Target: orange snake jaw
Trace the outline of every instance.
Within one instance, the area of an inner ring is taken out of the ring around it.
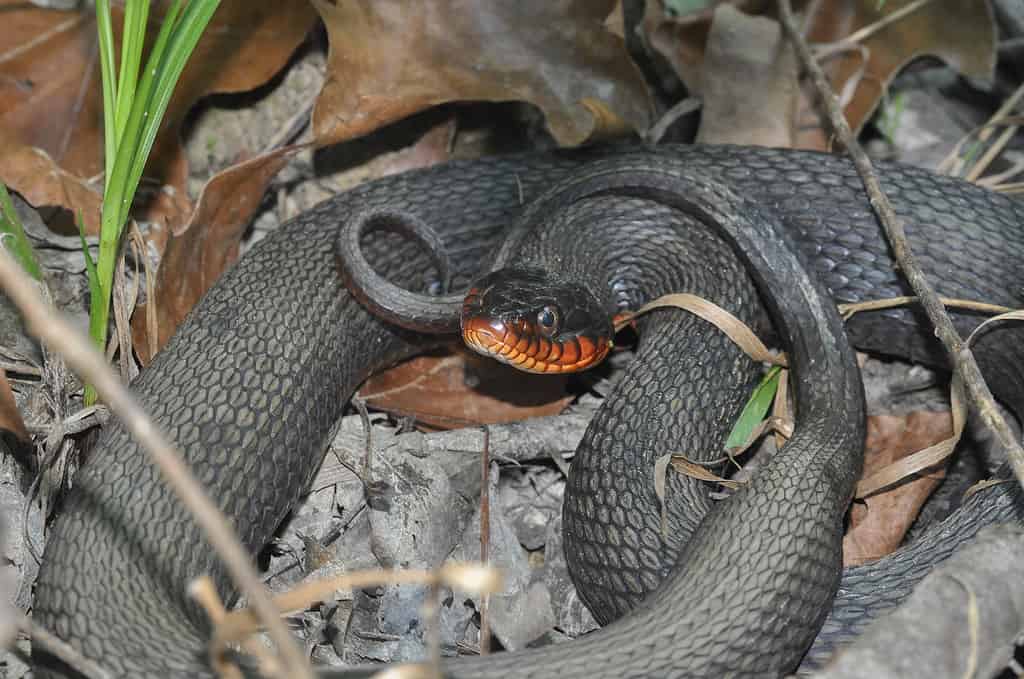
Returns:
[[[497,319],[464,316],[462,323],[462,337],[465,344],[476,352],[513,366],[522,371],[541,374],[552,374],[578,372],[591,368],[603,361],[612,347],[612,340],[604,337],[593,338],[580,335],[561,340],[556,340],[542,336],[526,321],[507,323]]]

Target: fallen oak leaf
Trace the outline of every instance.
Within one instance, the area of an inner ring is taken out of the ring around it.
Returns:
[[[424,109],[449,101],[528,101],[543,110],[552,134],[561,144],[574,145],[602,132],[601,126],[621,127],[623,123],[639,131],[649,126],[652,106],[641,74],[629,57],[622,38],[611,32],[605,22],[617,4],[609,0],[580,3],[552,3],[541,0],[526,0],[516,3],[482,3],[465,0],[425,0],[415,3],[387,0],[336,2],[313,0],[327,27],[330,45],[328,75],[314,112],[314,130],[319,146],[357,137]]]
[[[10,455],[27,469],[35,469],[38,463],[31,438],[18,407],[4,368],[0,367],[0,451]]]
[[[18,408],[4,369],[0,367],[0,429],[10,432],[16,436],[20,441],[26,443],[30,442],[30,437]]]
[[[844,565],[857,565],[880,558],[899,547],[906,532],[916,518],[922,504],[945,476],[944,467],[905,481],[896,487],[854,503],[851,509],[850,521],[851,525],[843,541],[843,553]],[[922,449],[948,438],[953,430],[951,413],[945,412],[915,411],[906,416],[873,416],[868,418],[865,463],[866,476]]]
[[[466,426],[467,422],[482,424],[493,424],[558,414],[571,402],[572,396],[566,393],[567,376],[527,374],[460,348],[454,355],[416,357],[389,370],[370,377],[358,393],[372,407],[387,411],[414,414],[418,422],[440,429]]]
[[[0,126],[9,140],[28,147],[37,146],[73,175],[90,178],[102,171],[101,127],[102,115],[94,12],[90,9],[73,12],[62,12],[39,8],[18,0],[0,0],[0,12],[4,19],[4,30],[0,32]]]
[[[795,118],[800,91],[796,58],[778,23],[768,18],[749,16],[726,3],[716,8],[707,41],[707,47],[702,69],[703,112],[696,143],[756,145],[774,147],[792,147],[796,130]]]
[[[37,208],[48,206],[59,206],[68,210],[77,218],[80,214],[87,235],[98,236],[100,223],[100,210],[102,199],[100,185],[91,183],[65,171],[44,150],[10,140],[6,135],[0,132],[0,147],[4,148],[0,165],[0,180],[23,197],[28,203]]]
[[[691,96],[702,96],[702,75],[705,51],[715,8],[707,5],[681,15],[672,9],[670,0],[649,0],[645,5],[641,27],[643,39],[655,51],[665,58],[682,81]],[[732,4],[748,14],[761,15],[766,11],[765,2],[741,1]]]
[[[973,0],[969,2],[958,0],[887,0],[884,4],[873,0],[860,0],[849,3],[830,3],[812,16],[805,33],[808,40],[819,45],[818,54],[832,45],[843,46],[848,36],[860,30],[868,34],[856,43],[862,49],[845,49],[820,61],[836,93],[848,88],[851,92],[844,107],[844,114],[855,134],[873,114],[892,79],[910,62],[925,56],[937,57],[959,74],[985,81],[993,80],[996,59],[996,32],[994,14],[989,0]],[[916,3],[920,6],[903,16],[901,10]],[[885,22],[889,15],[902,15],[897,20]],[[814,104],[808,101],[808,110],[814,109]]]

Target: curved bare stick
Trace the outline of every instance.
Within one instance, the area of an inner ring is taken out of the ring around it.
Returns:
[[[171,487],[205,532],[236,583],[258,613],[281,654],[286,675],[304,679],[312,679],[312,672],[294,639],[287,630],[243,547],[222,514],[207,495],[175,449],[109,367],[104,358],[84,335],[44,304],[34,288],[34,284],[6,252],[0,253],[0,285],[19,308],[30,331],[63,356],[67,363],[94,387],[112,411],[118,415],[131,433],[147,451]]]

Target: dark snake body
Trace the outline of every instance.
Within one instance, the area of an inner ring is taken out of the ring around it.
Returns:
[[[626,619],[570,645],[451,665],[454,676],[523,677],[716,676],[722,674],[777,674],[793,668],[813,636],[838,578],[837,541],[854,476],[862,413],[860,386],[841,376],[851,359],[837,322],[816,302],[818,291],[787,258],[788,244],[781,238],[753,254],[757,284],[793,280],[792,299],[770,303],[798,366],[799,417],[810,422],[760,480],[718,507],[699,527],[675,509],[665,545],[655,516],[632,514],[651,504],[650,493],[629,484],[650,483],[651,467],[615,458],[576,459],[565,508],[570,554],[587,599],[608,619],[634,603],[668,570],[676,549],[687,568]],[[452,258],[458,285],[475,274],[522,205],[563,179],[584,176],[589,163],[616,152],[565,152],[462,162],[382,180],[334,198],[296,218],[259,244],[217,283],[133,387],[253,550],[264,544],[306,487],[350,394],[371,371],[420,349],[419,338],[379,323],[350,297],[339,281],[331,245],[338,223],[358,208],[398,208],[418,214],[442,235]],[[227,591],[223,570],[187,515],[122,428],[111,425],[75,481],[76,487],[49,538],[35,604],[36,619],[119,675],[176,677],[210,675],[203,663],[204,617],[184,596],[184,583],[199,573],[212,573]],[[734,216],[741,225],[739,240],[782,226],[837,302],[905,295],[855,172],[847,161],[819,154],[732,147],[684,147],[630,156],[638,173],[680,172],[705,189],[694,202],[700,214]],[[1012,200],[970,185],[903,166],[884,166],[882,176],[922,265],[943,294],[1018,307],[1024,305],[1019,265],[1024,251],[1021,212]],[[695,434],[713,442],[718,434],[698,423],[673,425],[681,412],[706,409],[718,427],[750,381],[743,358],[712,365],[670,343],[653,340],[695,323],[679,312],[645,321],[640,359],[586,437],[592,450],[641,449],[655,437]],[[659,197],[637,194],[616,204],[598,195],[598,210],[621,215],[623,234],[641,249],[631,262],[626,248],[591,247],[593,258],[642,271],[652,263],[659,274],[640,273],[615,290],[608,304],[635,303],[665,287],[694,283],[751,318],[757,317],[751,286],[727,263],[723,243],[712,237],[698,244],[693,275],[664,275],[691,216],[661,207]],[[956,515],[907,551],[846,575],[830,625],[843,629],[852,609],[860,622],[900,597],[932,566],[988,522],[1019,519],[1016,490],[1004,484],[974,496]],[[865,349],[943,365],[934,340],[909,311],[891,311],[858,317],[848,328],[852,340]],[[994,391],[1020,415],[1024,400],[1024,346],[1012,329],[999,327],[981,338],[979,359]],[[377,270],[415,290],[428,287],[433,267],[416,245],[389,236],[368,248]],[[559,217],[568,228],[607,238],[610,230],[589,224],[586,209],[568,207]],[[696,382],[668,378],[661,360],[690,361]],[[593,274],[601,268],[565,252],[564,266]],[[527,244],[523,257],[550,258],[552,249]],[[695,533],[688,546],[673,545],[674,535]],[[825,321],[804,329],[808,312]],[[810,375],[840,375],[835,385]],[[673,503],[688,497],[686,489],[674,489]],[[962,330],[978,321],[964,316]],[[573,497],[575,483],[588,492]]]

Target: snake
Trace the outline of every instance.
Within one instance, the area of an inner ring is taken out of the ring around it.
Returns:
[[[838,635],[818,635],[819,629],[851,632],[898,603],[927,572],[990,523],[1024,519],[1017,484],[996,484],[971,496],[960,509],[912,544],[872,565],[842,571],[839,553],[844,517],[862,461],[864,404],[851,346],[942,367],[948,363],[919,311],[898,308],[859,314],[844,325],[833,305],[907,293],[852,163],[826,153],[701,145],[549,151],[452,162],[367,183],[307,210],[258,243],[215,283],[131,388],[176,445],[251,551],[262,547],[308,487],[350,396],[366,377],[438,340],[383,319],[346,285],[335,248],[340,224],[372,212],[416,216],[436,233],[451,261],[439,265],[417,239],[384,229],[361,241],[378,274],[411,292],[467,288],[507,262],[585,286],[606,312],[635,307],[654,295],[690,286],[759,329],[773,333],[790,356],[797,417],[793,439],[730,498],[715,503],[670,474],[664,526],[650,488],[652,445],[690,435],[715,443],[755,380],[749,360],[702,322],[679,310],[658,311],[639,321],[637,356],[588,429],[574,459],[563,508],[568,560],[581,595],[606,627],[570,643],[445,663],[444,675],[456,677],[590,677],[778,676],[793,670],[802,658],[829,653]],[[211,546],[122,425],[106,426],[51,526],[32,607],[35,620],[116,676],[213,677],[205,659],[209,622],[184,591],[190,578],[209,573],[228,603],[236,596]],[[1019,307],[1024,300],[1018,265],[1024,250],[1021,210],[1011,198],[959,180],[890,162],[878,169],[920,264],[943,295]],[[978,339],[975,353],[995,395],[1020,417],[1024,401],[1024,345],[1011,325],[996,325]],[[36,669],[42,677],[75,675],[39,648]],[[952,312],[960,333],[979,325],[977,314]],[[344,670],[323,670],[322,676],[352,676]]]

